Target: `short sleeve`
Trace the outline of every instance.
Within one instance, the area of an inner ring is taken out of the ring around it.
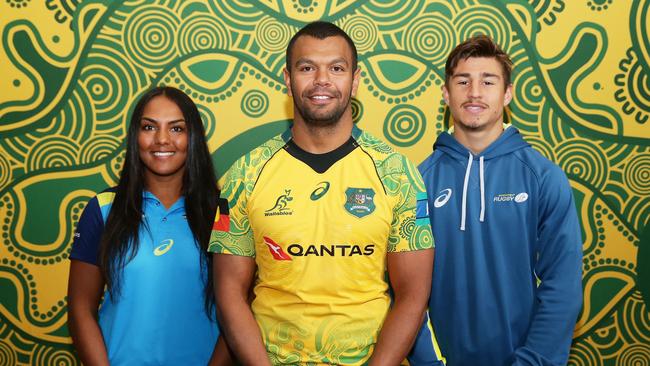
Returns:
[[[209,251],[220,254],[229,254],[252,257],[255,257],[255,249],[253,233],[250,226],[247,209],[248,197],[252,188],[246,180],[246,166],[243,159],[240,159],[227,171],[223,179],[222,189],[210,239]]]
[[[402,157],[403,168],[398,180],[399,188],[397,191],[396,204],[393,210],[393,216],[389,238],[388,252],[398,252],[430,249],[434,247],[434,242],[430,224],[429,216],[428,201],[421,176],[414,165],[405,157]]]
[[[94,265],[98,265],[98,261],[100,242],[104,227],[104,222],[97,197],[94,197],[89,201],[84,210],[77,225],[70,255],[70,259],[79,260]]]

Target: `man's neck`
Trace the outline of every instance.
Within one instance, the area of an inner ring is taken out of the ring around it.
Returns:
[[[323,154],[334,150],[342,145],[350,139],[353,126],[353,122],[352,118],[346,118],[346,112],[337,123],[330,126],[322,127],[317,127],[306,124],[301,118],[295,118],[292,130],[292,138],[298,147],[308,152],[315,154]]]
[[[504,131],[503,124],[500,122],[489,128],[479,129],[469,129],[464,127],[459,124],[454,124],[453,137],[461,144],[470,150],[473,154],[477,155],[482,152],[495,141],[496,141],[503,132]]]

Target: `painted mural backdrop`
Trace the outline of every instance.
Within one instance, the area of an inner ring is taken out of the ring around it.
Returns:
[[[449,126],[449,116],[441,101],[445,57],[455,44],[476,33],[490,34],[515,60],[515,97],[507,117],[541,153],[559,164],[570,177],[583,227],[584,306],[578,321],[570,365],[650,365],[650,230],[644,230],[650,219],[650,2],[638,0],[420,1],[410,0],[287,0],[141,1],[111,2],[64,0],[3,0],[0,6],[1,37],[0,62],[0,365],[77,365],[66,326],[67,260],[75,226],[87,199],[116,182],[123,158],[125,127],[134,100],[151,85],[176,85],[198,101],[217,168],[221,174],[240,154],[286,127],[292,110],[281,76],[285,47],[291,35],[306,22],[322,18],[335,22],[349,33],[359,48],[362,82],[353,107],[356,123],[420,162],[429,154],[436,135]]]

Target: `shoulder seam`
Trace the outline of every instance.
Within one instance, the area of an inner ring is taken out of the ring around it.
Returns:
[[[418,170],[422,176],[431,169],[438,164],[441,158],[441,153],[436,155],[435,150],[430,154],[430,155],[426,157],[424,161],[423,161],[417,166]],[[420,168],[426,161],[430,161],[432,162],[425,167],[424,166],[424,170],[420,170]]]
[[[255,189],[260,177],[269,161],[273,159],[278,152],[284,149],[287,145],[286,141],[282,146],[275,151],[264,163],[257,174],[256,178],[250,193],[251,194]]]
[[[384,185],[384,183],[377,169],[377,167],[375,163],[375,160],[369,152],[367,152],[365,148],[357,141],[357,144],[363,153],[367,155],[371,160],[375,172],[379,181],[380,182],[385,195],[387,195],[386,189]]]
[[[522,163],[535,177],[535,179],[539,187],[541,187],[541,179],[536,170],[525,160],[521,157],[519,153],[521,150],[520,151],[513,153],[514,157]]]

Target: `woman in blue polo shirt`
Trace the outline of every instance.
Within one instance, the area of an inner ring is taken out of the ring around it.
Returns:
[[[196,106],[185,93],[170,87],[156,87],[142,96],[135,107],[127,134],[126,156],[118,185],[99,194],[89,201],[78,224],[72,250],[68,292],[69,312],[69,328],[79,356],[84,364],[91,365],[206,365],[214,351],[219,332],[215,318],[212,291],[211,258],[206,251],[219,194],[200,116]]]

